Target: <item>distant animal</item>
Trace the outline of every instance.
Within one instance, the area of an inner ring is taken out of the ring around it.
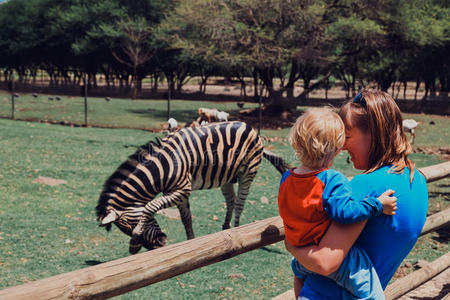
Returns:
[[[61,99],[61,97],[57,96],[54,98],[58,101],[62,100]]]
[[[48,100],[53,101],[54,99],[54,98],[50,96],[49,98],[48,96]]]
[[[195,121],[187,122],[184,127],[190,127],[192,128],[201,126],[205,126],[209,124],[208,122],[204,120],[199,123],[198,120],[193,120]]]
[[[38,93],[34,93],[31,95],[35,98],[39,97],[38,96]]]
[[[142,146],[110,176],[105,183],[96,208],[96,213],[101,226],[105,226],[109,231],[113,222],[123,232],[131,237],[129,250],[131,254],[137,253],[143,246],[149,250],[165,246],[167,237],[155,220],[155,213],[164,208],[175,206],[179,209],[188,240],[194,238],[191,213],[188,199],[191,191],[220,187],[226,201],[226,214],[222,229],[229,228],[234,209],[234,225],[239,226],[241,213],[251,185],[263,157],[267,158],[282,174],[288,167],[280,157],[263,149],[262,138],[248,125],[241,122],[227,122],[192,128],[186,127],[170,134],[163,139]],[[238,182],[238,191],[237,196],[232,185]]]
[[[228,118],[229,114],[223,111],[219,111],[215,108],[211,109],[207,108],[199,108],[198,111],[199,116],[197,120],[198,123],[201,123],[202,121],[206,121],[209,122],[207,123],[228,121]]]
[[[13,96],[15,97],[19,97],[21,96],[17,93],[14,93]]]
[[[175,131],[177,129],[178,123],[175,118],[169,118],[168,123],[167,121],[168,125],[168,130],[171,132]]]
[[[227,113],[223,111],[219,111],[216,115],[218,121],[221,122],[227,122],[228,120],[229,113]]]
[[[198,114],[199,116],[197,120],[200,124],[202,120],[203,121],[207,121],[209,123],[216,121],[217,121],[217,116],[218,110],[216,109],[203,108],[199,108],[198,110]]]
[[[416,137],[415,132],[415,128],[417,127],[418,123],[413,119],[406,119],[402,121],[403,128],[405,132],[409,132],[411,136],[411,144],[414,144],[415,138]]]
[[[239,108],[243,108],[244,104],[244,102],[238,102],[237,105]]]
[[[110,97],[105,97],[105,99],[108,103],[111,99]]]

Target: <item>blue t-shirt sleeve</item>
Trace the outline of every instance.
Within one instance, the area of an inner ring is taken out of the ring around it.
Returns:
[[[288,170],[284,172],[280,181],[280,187],[284,181],[288,178],[290,174],[290,170]]]
[[[325,187],[323,194],[323,207],[329,218],[337,222],[346,224],[353,223],[379,215],[382,211],[382,205],[375,197],[371,197],[352,194],[352,189],[349,181],[344,175],[336,171],[330,170],[322,180],[324,181]]]

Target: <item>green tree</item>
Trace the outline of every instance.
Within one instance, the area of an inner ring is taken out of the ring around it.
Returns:
[[[112,55],[121,63],[126,65],[132,69],[132,98],[135,99],[137,95],[138,74],[137,72],[139,67],[147,62],[153,56],[154,52],[150,44],[151,29],[144,18],[140,17],[134,20],[129,19],[121,20],[117,23],[118,30],[114,30],[112,26],[103,26],[102,28],[108,35],[119,39],[119,46],[120,52],[112,50]]]
[[[274,103],[280,103],[286,108],[293,108],[311,91],[319,86],[330,76],[337,66],[348,69],[348,57],[353,55],[354,69],[356,69],[357,57],[364,49],[378,45],[385,32],[377,22],[378,15],[373,13],[377,6],[363,1],[318,1],[292,0],[288,1],[224,0],[207,1],[203,0],[189,1],[183,0],[162,24],[160,31],[171,47],[183,49],[192,55],[202,57],[210,62],[215,61],[225,65],[255,69],[269,92],[270,97]],[[299,79],[303,79],[304,91],[295,100],[291,101],[295,84]],[[275,75],[281,79],[282,85],[277,90],[274,86]],[[287,99],[281,97],[287,90]],[[355,78],[356,72],[352,71]]]

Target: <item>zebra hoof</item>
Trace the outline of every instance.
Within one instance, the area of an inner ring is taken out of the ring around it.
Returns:
[[[222,226],[222,230],[225,230],[230,229],[230,225],[229,224],[225,224]]]

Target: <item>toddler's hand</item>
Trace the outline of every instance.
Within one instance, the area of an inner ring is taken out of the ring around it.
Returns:
[[[395,191],[389,189],[377,198],[381,203],[383,207],[383,211],[382,209],[383,214],[390,215],[394,215],[397,208],[397,198],[393,196],[391,196]]]

